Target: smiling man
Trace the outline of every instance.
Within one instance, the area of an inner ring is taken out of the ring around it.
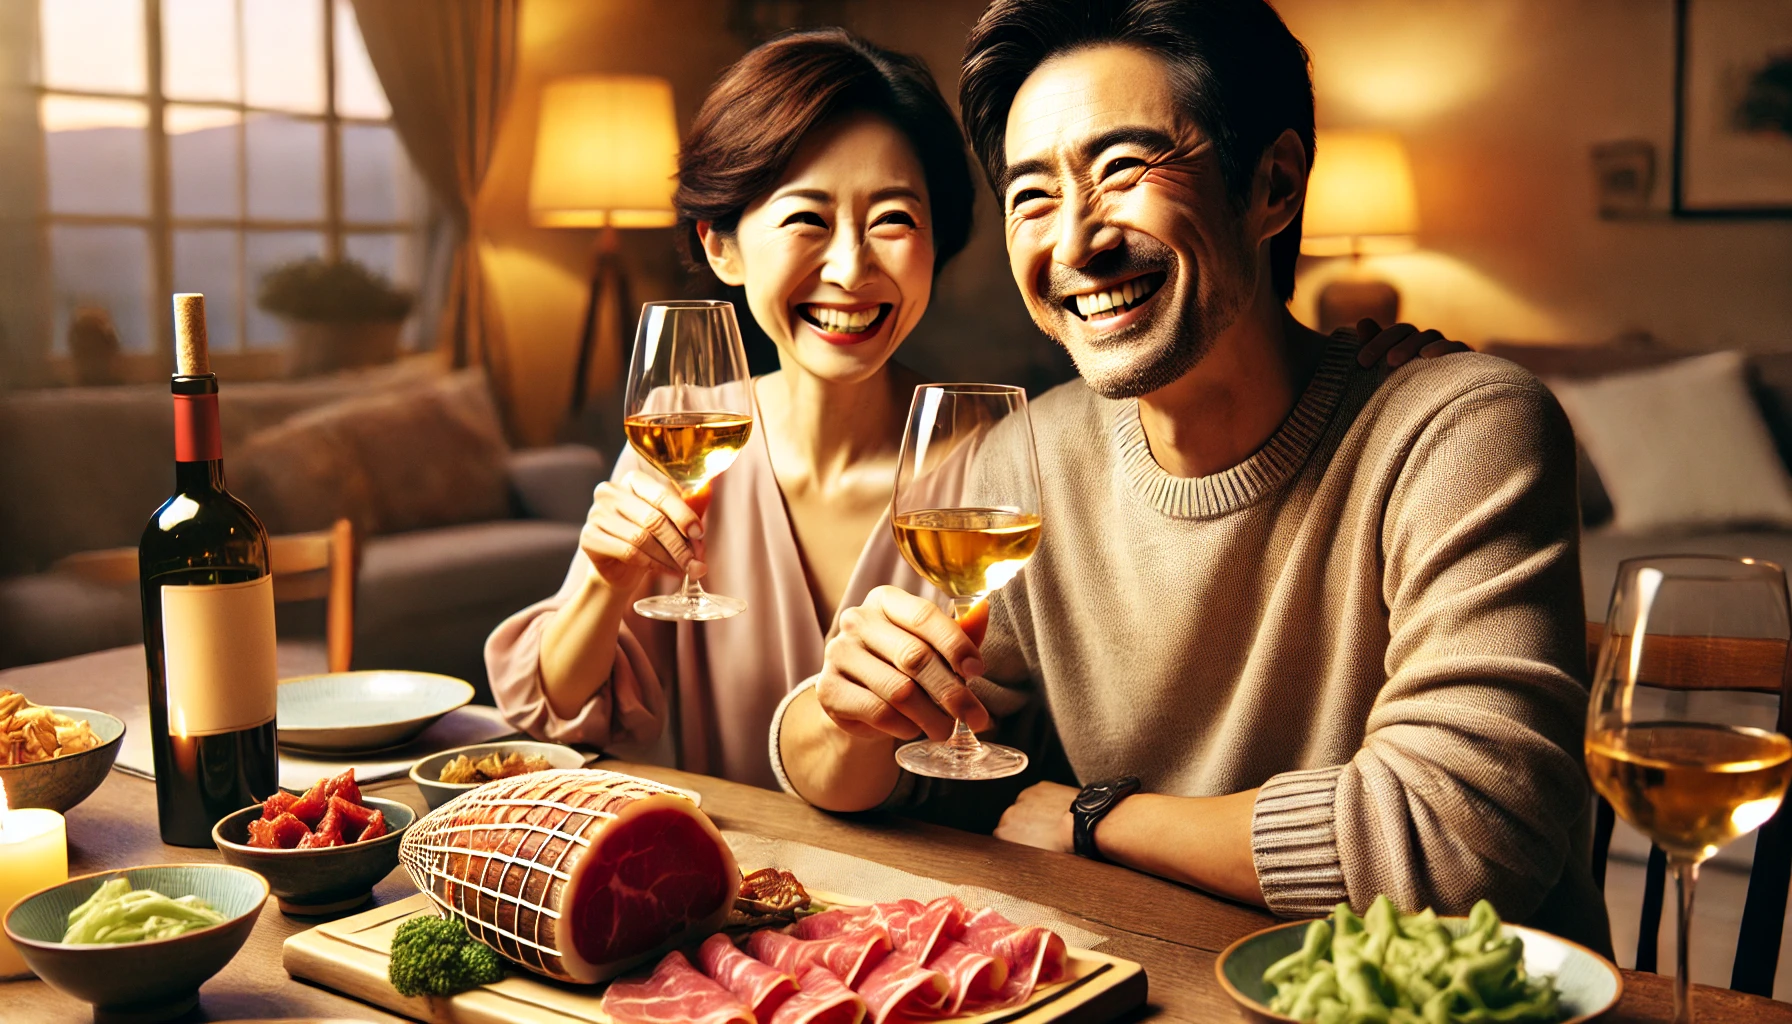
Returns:
[[[1043,396],[1034,409],[1046,532],[1034,560],[995,598],[982,651],[933,604],[886,586],[843,616],[822,676],[787,699],[772,741],[787,786],[823,808],[965,804],[1012,791],[991,783],[944,784],[902,775],[890,759],[898,739],[947,734],[954,713],[976,727],[1044,722],[1035,760],[1064,765],[1079,786],[1041,781],[1005,807],[998,837],[1103,858],[1295,916],[1389,894],[1404,908],[1460,913],[1485,896],[1504,914],[1608,948],[1605,910],[1588,872],[1589,799],[1579,753],[1587,697],[1572,433],[1546,389],[1513,365],[1473,354],[1412,362],[1392,372],[1359,366],[1355,338],[1312,333],[1287,313],[1314,134],[1306,52],[1263,0],[996,0],[971,34],[960,106],[1002,207],[1013,276],[1037,324],[1071,353],[1083,378]],[[992,481],[1020,470],[995,441],[975,472]]]

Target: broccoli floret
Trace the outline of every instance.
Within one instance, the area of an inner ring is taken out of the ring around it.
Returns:
[[[504,977],[503,959],[492,949],[474,939],[459,920],[420,915],[402,924],[395,933],[390,950],[389,978],[395,989],[404,996],[428,995],[448,996],[482,985],[496,982]]]

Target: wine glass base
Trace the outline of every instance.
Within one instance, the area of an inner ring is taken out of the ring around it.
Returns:
[[[743,599],[704,593],[692,598],[679,594],[650,597],[639,600],[633,606],[637,613],[647,618],[670,621],[704,621],[730,618],[743,612],[748,604]]]
[[[936,778],[966,780],[992,780],[1012,776],[1025,770],[1029,762],[1027,755],[1016,749],[998,744],[982,743],[968,752],[945,741],[920,740],[903,745],[896,752],[896,759],[900,766],[915,774]]]

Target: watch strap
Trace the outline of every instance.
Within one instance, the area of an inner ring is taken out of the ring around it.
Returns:
[[[1095,783],[1085,786],[1072,803],[1073,825],[1073,849],[1076,854],[1094,860],[1105,860],[1095,842],[1094,833],[1099,822],[1122,800],[1140,791],[1143,782],[1136,776],[1124,776]]]

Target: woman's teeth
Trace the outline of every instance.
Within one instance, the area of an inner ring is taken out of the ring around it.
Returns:
[[[844,334],[856,334],[867,330],[879,317],[884,307],[880,306],[854,311],[849,311],[811,305],[803,310],[805,317],[822,329],[831,333]]]
[[[1138,305],[1155,292],[1162,282],[1162,278],[1155,274],[1130,280],[1106,291],[1072,296],[1077,313],[1085,319],[1101,318],[1104,314],[1117,315]]]

